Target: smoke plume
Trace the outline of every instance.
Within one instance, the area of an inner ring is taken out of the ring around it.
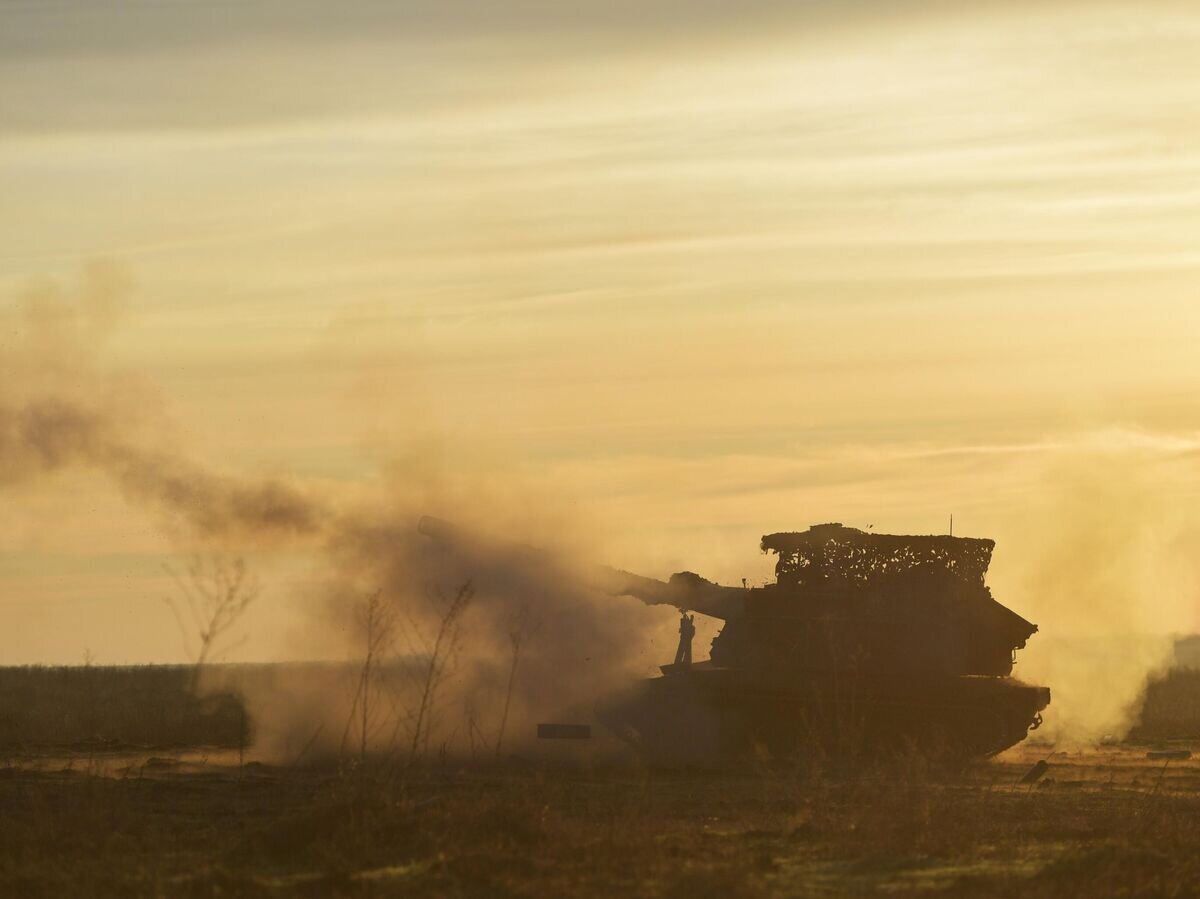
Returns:
[[[424,735],[420,745],[494,750],[499,742],[516,749],[527,743],[535,720],[580,706],[635,673],[654,669],[653,642],[674,616],[626,597],[605,596],[590,587],[585,563],[574,563],[549,534],[547,547],[536,551],[495,530],[497,520],[537,532],[536,514],[526,496],[522,513],[489,509],[482,491],[458,490],[451,495],[412,488],[395,479],[373,503],[349,503],[315,496],[281,480],[236,478],[218,473],[168,446],[162,421],[144,413],[146,389],[102,365],[99,350],[117,319],[129,283],[110,269],[88,271],[75,297],[48,286],[29,291],[11,314],[17,345],[7,354],[0,397],[0,484],[26,484],[76,466],[103,472],[131,502],[151,510],[179,549],[307,553],[317,596],[313,624],[327,644],[359,665],[372,637],[363,633],[365,603],[376,602],[376,675],[365,685],[334,675],[256,681],[247,687],[261,745],[269,752],[288,753],[319,735],[318,749],[329,751],[345,743],[345,725],[373,697],[377,710],[365,727],[373,750],[404,746],[414,726]],[[473,597],[444,646],[436,647],[447,599],[469,583]],[[419,533],[416,524],[430,502],[462,525],[440,540]],[[441,653],[436,677],[429,677],[429,659],[437,648]],[[219,672],[205,678],[211,689],[226,684]],[[412,708],[425,691],[425,706],[417,722]]]
[[[151,506],[164,515],[172,528],[207,539],[220,540],[235,538],[256,542],[263,539],[309,536],[319,531],[326,514],[324,509],[287,484],[275,481],[245,482],[217,475],[183,457],[167,452],[139,447],[125,442],[115,421],[100,412],[57,397],[34,399],[19,407],[0,406],[0,482],[11,482],[51,473],[72,465],[92,466],[108,474],[130,499]]]

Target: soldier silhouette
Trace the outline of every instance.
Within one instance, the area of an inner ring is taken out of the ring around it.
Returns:
[[[674,664],[678,666],[689,667],[692,663],[692,641],[695,634],[694,617],[684,609],[681,613],[681,619],[679,629],[680,637]]]

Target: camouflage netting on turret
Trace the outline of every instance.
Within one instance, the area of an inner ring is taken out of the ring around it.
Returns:
[[[779,533],[763,536],[761,546],[763,550],[777,553],[776,576],[781,585],[803,587],[861,588],[907,574],[926,572],[940,578],[948,575],[966,587],[982,588],[994,545],[993,540],[935,536],[910,536],[875,534],[833,523],[813,526],[808,531]]]

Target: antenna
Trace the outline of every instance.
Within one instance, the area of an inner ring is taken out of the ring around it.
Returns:
[[[949,529],[949,535],[953,537],[953,517],[954,519],[953,513],[950,514]]]

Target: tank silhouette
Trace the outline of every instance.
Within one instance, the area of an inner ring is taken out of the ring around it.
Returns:
[[[667,582],[601,566],[586,574],[593,589],[613,596],[630,595],[650,605],[669,604],[683,611],[677,662],[661,666],[662,674],[595,701],[598,722],[653,764],[720,764],[763,755],[785,758],[821,751],[843,758],[915,750],[952,761],[988,756],[1016,744],[1041,723],[1040,713],[1050,702],[1049,688],[1025,684],[1011,677],[1015,656],[1038,627],[997,602],[984,582],[995,542],[988,539],[877,534],[833,523],[762,537],[761,550],[777,554],[776,583],[754,588],[721,586],[691,572],[676,573]],[[706,661],[691,663],[692,612],[724,621]],[[451,546],[463,536],[448,522],[425,516],[417,528],[431,539]],[[545,554],[529,546],[513,546],[510,551],[537,566]]]
[[[1049,688],[1027,685],[1011,677],[1016,653],[1038,628],[996,601],[984,581],[995,542],[961,537],[883,535],[831,523],[812,526],[808,531],[764,535],[760,548],[777,554],[776,583],[754,588],[721,586],[685,571],[664,582],[608,568],[601,577],[600,588],[724,620],[707,661],[662,666],[662,674],[600,701],[595,709],[601,722],[654,763],[701,763],[742,758],[752,753],[784,758],[818,749],[838,755],[887,753],[910,748],[952,760],[987,756],[1014,745],[1039,726],[1050,697]]]

